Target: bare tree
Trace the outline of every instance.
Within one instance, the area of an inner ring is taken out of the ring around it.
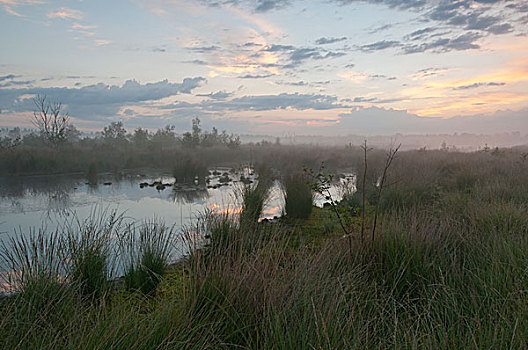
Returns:
[[[67,133],[70,126],[69,116],[61,112],[62,104],[55,102],[50,102],[46,96],[39,95],[33,100],[36,107],[34,112],[33,121],[34,126],[38,128],[41,134],[47,141],[53,145],[57,145],[63,142],[67,139]]]

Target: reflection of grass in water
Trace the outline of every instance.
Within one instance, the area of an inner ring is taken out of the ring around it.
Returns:
[[[55,191],[48,193],[47,199],[47,203],[45,215],[46,215],[48,220],[52,220],[51,219],[52,214],[65,214],[70,209],[71,205],[70,193],[68,191],[59,189]]]
[[[186,188],[182,188],[174,187],[170,193],[169,198],[174,202],[182,203],[186,204],[188,203],[192,203],[196,201],[202,201],[208,198],[209,196],[207,189],[203,188],[197,188],[199,187],[193,188],[192,187]]]

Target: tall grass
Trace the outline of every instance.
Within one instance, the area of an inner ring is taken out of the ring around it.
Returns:
[[[285,211],[287,216],[291,218],[302,219],[307,219],[311,215],[313,204],[313,194],[307,178],[306,178],[301,174],[292,174],[284,177],[283,182],[285,202]]]
[[[268,198],[272,182],[270,175],[264,171],[259,173],[260,175],[257,184],[244,184],[242,187],[235,190],[235,194],[241,203],[240,222],[241,226],[249,225],[253,225],[258,222],[261,214]]]
[[[387,183],[397,201],[387,200],[380,213],[378,234],[373,245],[362,245],[357,230],[351,251],[346,240],[336,234],[320,232],[316,243],[305,240],[312,220],[299,220],[295,228],[275,223],[243,226],[235,215],[207,215],[187,231],[191,253],[179,264],[164,272],[152,298],[146,298],[140,293],[115,290],[107,303],[87,303],[79,299],[60,299],[61,308],[50,308],[44,323],[41,318],[24,319],[19,312],[21,303],[17,298],[6,299],[0,307],[0,346],[4,348],[149,348],[338,349],[404,348],[527,348],[528,307],[526,303],[528,254],[528,191],[525,168],[514,161],[514,155],[497,158],[479,153],[474,155],[454,154],[450,156],[427,154],[402,153]],[[414,200],[400,201],[406,195],[432,184],[438,188],[433,200],[416,196]],[[475,182],[457,181],[458,176],[466,177],[476,177]],[[299,246],[291,241],[304,241]]]
[[[121,231],[124,217],[115,211],[110,211],[95,207],[86,219],[80,220],[75,215],[71,221],[67,221],[63,228],[63,232],[69,264],[67,265],[69,278],[76,286],[82,296],[86,298],[99,299],[105,294],[108,288],[109,278],[115,278],[116,261],[116,254],[113,240]]]
[[[33,230],[28,234],[18,233],[7,241],[2,241],[0,252],[0,265],[9,273],[3,274],[4,279],[3,284],[8,287],[8,292],[16,296],[17,314],[27,321],[36,321],[48,318],[71,291],[65,283],[64,268],[62,262],[65,257],[63,253],[63,242],[58,232],[47,233],[42,230]]]
[[[139,228],[129,227],[126,237],[122,238],[124,253],[127,257],[125,260],[124,275],[124,280],[126,288],[140,290],[145,294],[150,294],[156,289],[166,272],[171,259],[175,232],[173,228],[169,228],[163,223],[158,220],[151,220],[143,223]]]

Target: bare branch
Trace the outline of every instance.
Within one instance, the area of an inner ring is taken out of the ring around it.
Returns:
[[[394,148],[393,145],[387,153],[387,156],[385,162],[381,179],[378,188],[377,202],[376,205],[374,217],[374,221],[372,231],[372,245],[374,245],[376,227],[379,210],[381,200],[382,192],[384,188],[387,175],[389,169],[392,163],[395,158],[397,153],[401,146],[401,144]]]
[[[46,141],[47,141],[53,145],[57,145],[67,139],[67,131],[70,126],[69,115],[61,113],[62,108],[62,104],[57,102],[51,103],[46,96],[39,95],[33,100],[36,108],[33,114],[33,118],[32,122],[35,127],[39,129],[39,131]]]
[[[367,140],[364,140],[364,142],[361,148],[364,152],[364,167],[363,171],[362,188],[362,214],[361,237],[361,241],[362,245],[364,243],[365,229],[366,223],[365,214],[366,210],[365,206],[366,200],[366,187],[365,189],[366,184],[367,170],[368,166],[367,157],[367,153],[372,149],[367,147]]]

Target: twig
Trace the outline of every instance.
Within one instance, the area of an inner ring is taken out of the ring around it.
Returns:
[[[401,146],[401,144],[395,148],[391,147],[388,152],[383,171],[382,176],[378,188],[378,193],[376,206],[375,210],[374,221],[372,231],[372,246],[374,246],[375,234],[379,210],[381,199],[382,192],[385,184],[387,174],[390,167],[398,151]]]

